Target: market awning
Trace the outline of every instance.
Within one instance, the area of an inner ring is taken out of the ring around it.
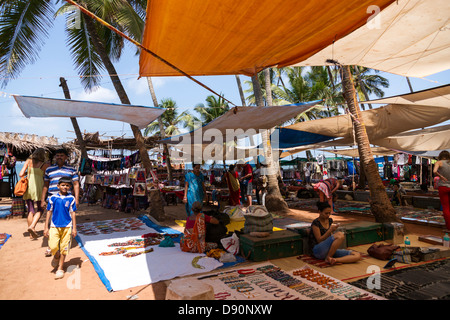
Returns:
[[[260,130],[269,129],[282,124],[322,101],[320,100],[310,102],[279,106],[255,106],[237,107],[233,108],[204,126],[191,132],[163,139],[162,142],[170,144],[202,144],[214,141],[214,137],[222,140],[215,143],[219,143],[233,141],[237,138],[241,138],[253,135],[258,134]]]
[[[441,107],[434,107],[419,105],[408,105],[390,104],[379,108],[363,111],[361,113],[370,142],[398,134],[407,131],[439,124],[450,119],[450,104],[447,108]],[[354,143],[352,120],[349,114],[298,123],[284,127],[285,129],[298,130],[304,132],[308,132],[341,139],[330,142],[323,142],[322,145],[332,144],[337,145],[348,145]]]
[[[359,157],[359,153],[358,148],[349,148],[347,149],[323,149],[319,150],[322,151],[350,157],[357,158]],[[394,154],[398,152],[396,151],[382,147],[375,147],[371,148],[372,152],[374,155],[385,156],[389,156]]]
[[[309,66],[326,65],[325,60],[332,59],[343,65],[357,65],[405,76],[424,77],[450,68],[450,18],[450,2],[446,0],[400,0],[393,3],[376,15],[379,10],[376,6],[371,6],[373,12],[372,19],[365,25],[346,36],[327,46],[327,47],[298,63],[291,64],[291,66]]]
[[[33,117],[85,117],[121,121],[135,125],[142,129],[159,117],[167,109],[142,106],[106,103],[63,99],[45,98],[29,96],[13,95],[16,101],[23,114],[28,118]]]
[[[252,75],[265,68],[278,65],[285,66],[300,62],[364,25],[373,14],[368,8],[373,5],[382,10],[396,0],[297,0],[293,1],[279,0],[170,0],[148,0],[147,13],[142,45],[159,56],[190,75],[207,75],[240,74]],[[177,76],[181,74],[145,51],[140,51],[140,77],[157,76]],[[323,58],[319,64],[325,63]]]
[[[450,85],[445,85],[437,87],[419,91],[412,93],[400,95],[380,99],[365,101],[361,103],[382,104],[394,104],[413,105],[411,104],[439,107],[450,107]]]
[[[450,125],[442,125],[444,126],[439,126],[421,130],[416,130],[407,132],[381,139],[370,141],[374,144],[397,150],[412,151],[430,151],[441,150],[450,148]]]

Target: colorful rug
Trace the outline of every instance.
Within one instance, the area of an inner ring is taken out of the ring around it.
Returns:
[[[10,214],[11,216],[11,206],[0,206],[0,218],[5,218],[9,216]]]
[[[318,259],[310,255],[304,254],[299,256],[296,258],[299,259],[303,261],[304,262],[317,267],[323,268],[327,268],[333,266],[324,260],[320,259]],[[364,253],[360,253],[361,257],[361,261],[370,257],[369,255]],[[334,265],[338,265],[342,263],[338,263]]]
[[[384,299],[366,291],[352,286],[307,267],[289,272],[283,271],[275,265],[268,263],[259,264],[248,266],[206,276],[191,279],[197,279],[212,286],[214,290],[216,300],[382,300]]]
[[[443,217],[442,211],[437,210],[432,208],[428,209],[409,207],[405,207],[399,206],[395,207],[396,213],[398,217],[406,222],[413,222],[441,226],[445,226],[445,221]]]
[[[390,300],[450,300],[450,259],[445,259],[428,263],[417,266],[398,269],[392,271],[376,274],[350,283],[354,286],[383,297]]]
[[[223,265],[220,262],[203,254],[190,253],[182,252],[177,241],[181,233],[168,227],[163,227],[155,224],[147,217],[143,215],[136,218],[117,219],[105,221],[93,222],[77,225],[79,232],[76,239],[81,248],[91,261],[98,275],[108,291],[116,291],[178,277],[211,271]],[[160,247],[159,244],[165,235],[174,237],[174,247]]]
[[[2,247],[8,240],[11,236],[10,234],[4,233],[0,233],[0,250]]]

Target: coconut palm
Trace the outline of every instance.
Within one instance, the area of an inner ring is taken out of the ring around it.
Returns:
[[[0,41],[2,45],[0,49],[0,75],[4,80],[2,84],[4,86],[12,79],[18,76],[25,66],[33,62],[37,59],[40,47],[48,35],[48,29],[52,26],[55,10],[50,0],[22,0],[12,1],[0,0]],[[68,44],[77,70],[86,89],[90,90],[100,83],[100,70],[106,69],[120,99],[123,104],[131,104],[129,99],[112,62],[120,58],[123,47],[122,39],[83,13],[79,18],[78,24],[75,30],[68,31]],[[114,1],[100,0],[84,0],[78,2],[87,9],[111,24],[126,32],[137,32],[136,29],[143,28],[143,20],[139,13],[145,12],[146,0],[118,0]],[[141,161],[146,169],[150,171],[152,167],[144,141],[142,133],[136,125],[130,125],[136,140],[136,145],[140,152]],[[158,193],[152,194],[152,211],[158,216],[164,213],[160,197]],[[71,6],[64,2],[57,12],[60,14],[67,11]],[[125,16],[130,23],[128,28],[121,27],[120,19],[125,20]],[[62,1],[56,0],[57,4]]]
[[[379,71],[360,66],[352,66],[351,69],[358,97],[360,101],[370,100],[369,96],[372,94],[379,98],[384,97],[384,92],[382,88],[389,88],[389,80],[379,75]],[[362,109],[365,110],[365,106],[362,102],[361,105]],[[372,109],[372,105],[368,103],[369,109]]]
[[[172,136],[181,134],[181,129],[186,128],[191,131],[195,129],[195,119],[188,111],[184,111],[181,113],[179,113],[178,107],[175,101],[170,98],[162,99],[159,107],[167,109],[162,115],[161,118],[166,136]],[[160,129],[158,121],[152,121],[144,130],[144,135],[147,136],[150,134],[160,135]]]
[[[221,96],[217,98],[215,96],[211,95],[206,98],[206,106],[202,103],[196,105],[194,109],[198,113],[200,114],[200,119],[204,125],[210,122],[230,110],[228,103],[224,100],[221,93]]]
[[[370,192],[371,200],[371,211],[377,222],[390,222],[394,221],[399,222],[394,208],[393,208],[379,174],[371,149],[369,140],[361,113],[356,96],[356,92],[351,71],[349,66],[341,66],[343,85],[343,93],[348,105],[349,111],[352,115],[352,120],[355,130],[355,137],[358,147],[361,162],[364,166]]]

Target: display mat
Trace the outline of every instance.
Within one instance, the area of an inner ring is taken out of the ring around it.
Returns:
[[[212,286],[214,290],[216,300],[385,300],[383,298],[321,273],[306,266],[300,269],[287,272],[270,263],[261,263],[263,264],[252,265],[206,276],[195,278]]]
[[[0,248],[4,245],[11,236],[10,234],[4,233],[0,233]]]
[[[450,259],[443,259],[418,266],[399,269],[380,274],[381,278],[378,286],[371,290],[368,289],[367,282],[375,282],[368,277],[350,283],[354,286],[368,291],[377,295],[382,296],[390,300],[450,300]]]
[[[154,224],[147,216],[139,216],[139,218],[132,217],[128,218],[93,222],[77,225],[78,233],[76,239],[81,248],[91,261],[102,282],[106,287],[108,291],[117,291],[170,279],[177,277],[212,271],[223,265],[220,262],[203,254],[182,252],[178,243],[181,233],[168,227],[164,227]],[[171,235],[174,239],[175,247],[160,247],[156,243],[165,238],[163,235]]]

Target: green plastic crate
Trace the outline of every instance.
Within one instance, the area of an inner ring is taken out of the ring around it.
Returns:
[[[287,230],[281,231],[274,231],[270,236],[262,238],[251,236],[248,234],[242,234],[240,237],[240,245],[241,255],[245,258],[252,261],[263,261],[294,256],[303,254],[303,239],[298,233]]]
[[[347,246],[349,247],[372,243],[384,240],[383,225],[382,223],[369,222],[365,221],[360,221],[362,222],[358,222],[342,225],[345,229]]]

